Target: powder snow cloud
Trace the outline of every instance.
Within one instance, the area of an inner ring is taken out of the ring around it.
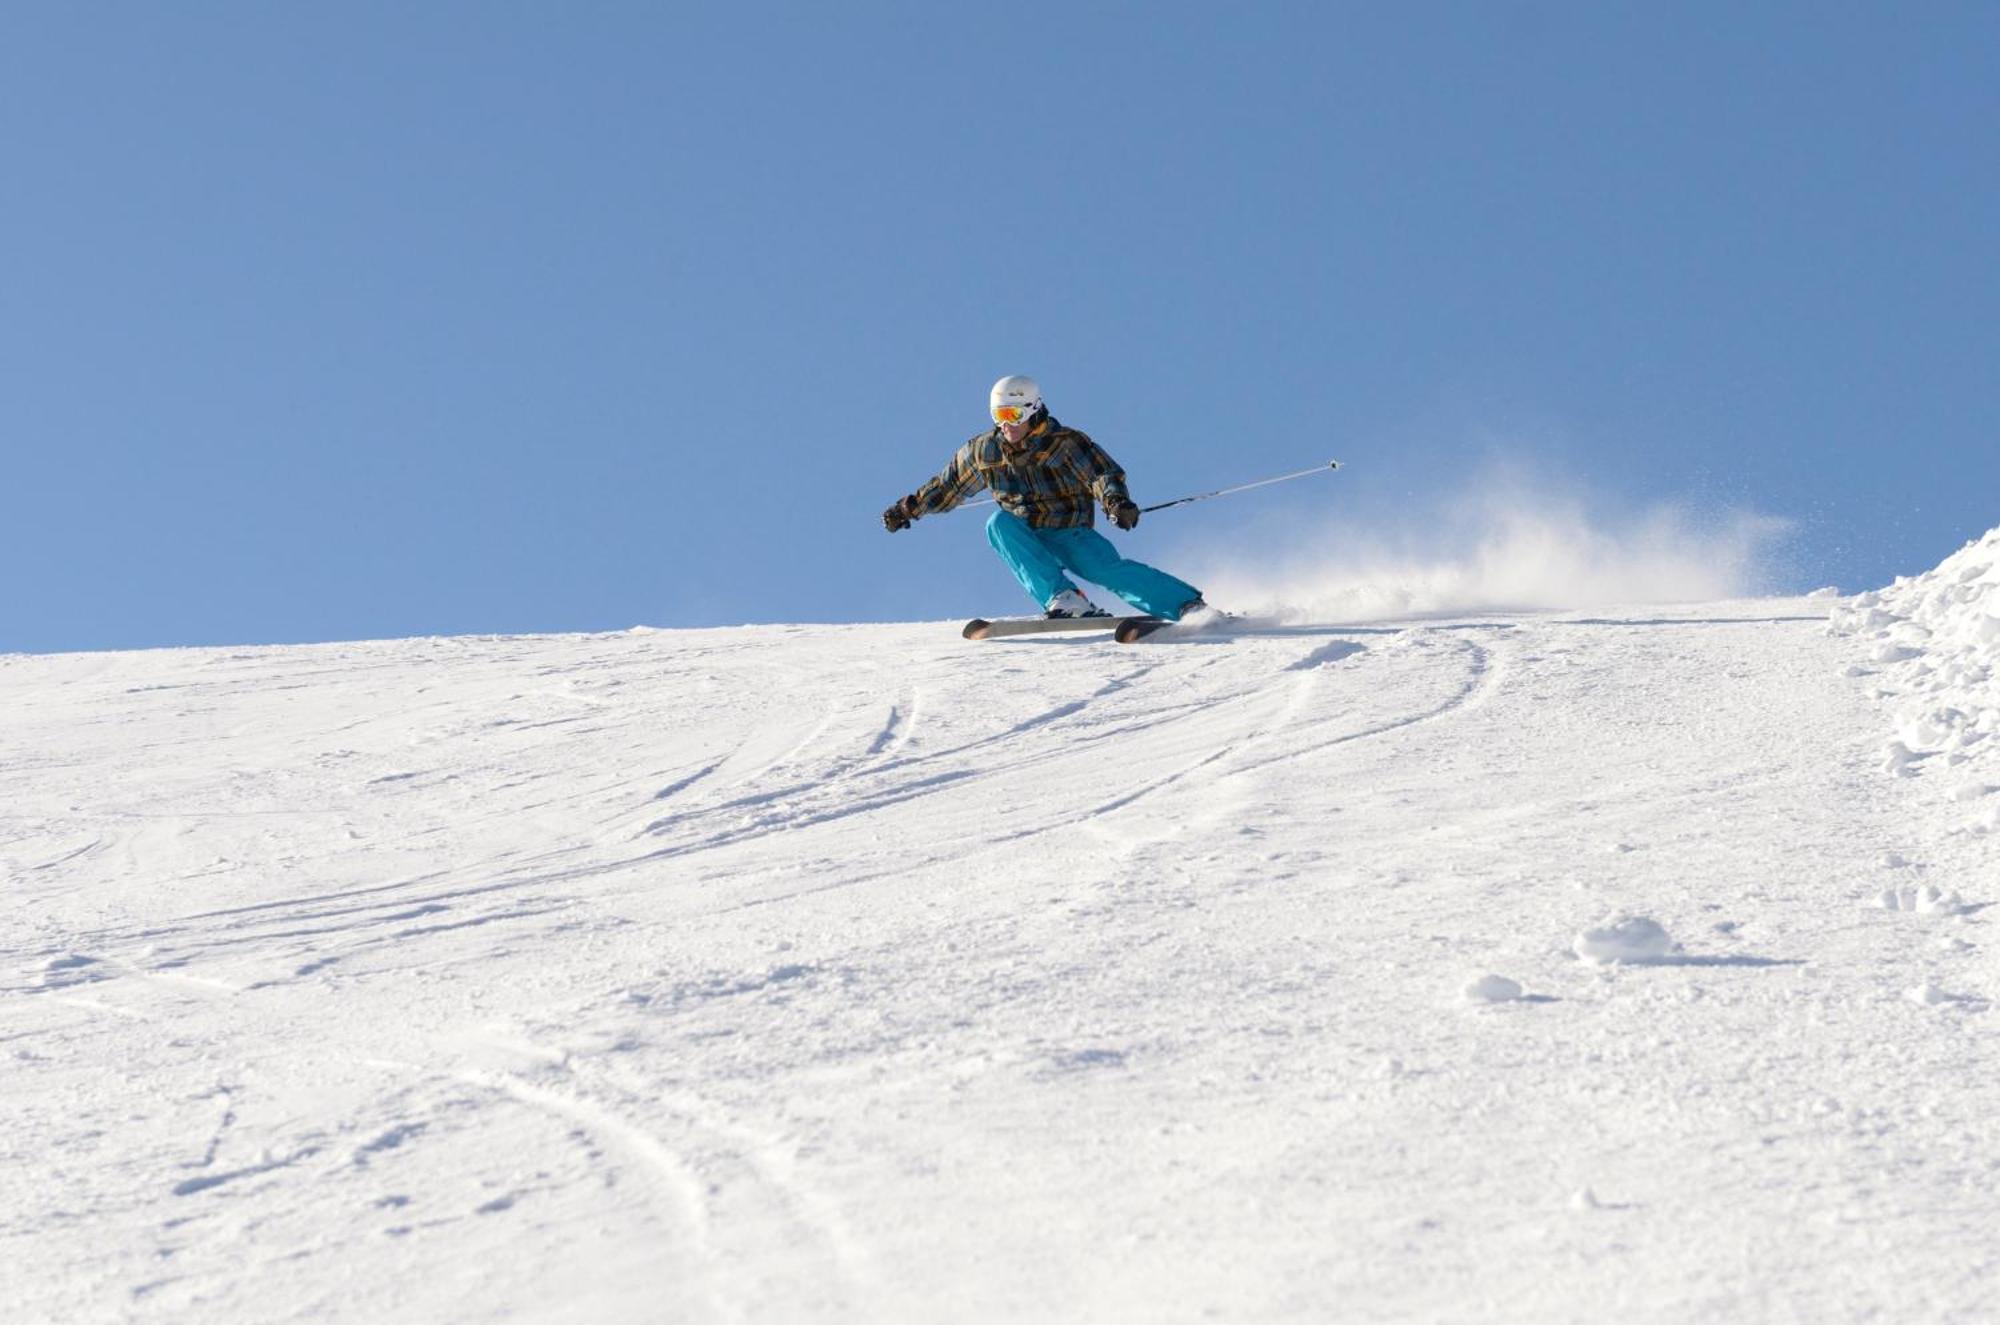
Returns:
[[[1332,504],[1308,523],[1298,515],[1260,525],[1257,548],[1194,545],[1175,555],[1196,571],[1210,600],[1230,608],[1300,622],[1348,621],[1494,610],[1552,610],[1728,599],[1772,591],[1774,556],[1792,526],[1788,520],[1741,509],[1705,511],[1672,502],[1636,506],[1585,490],[1574,480],[1530,473],[1517,466],[1486,471],[1463,493],[1419,511],[1357,513]]]

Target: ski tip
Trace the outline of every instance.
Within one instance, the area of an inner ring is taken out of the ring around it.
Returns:
[[[1129,644],[1143,639],[1171,623],[1161,618],[1145,617],[1123,619],[1117,626],[1114,638],[1119,644]]]
[[[974,619],[967,622],[963,629],[962,634],[965,639],[972,640],[984,639],[991,627],[991,622],[984,619]]]

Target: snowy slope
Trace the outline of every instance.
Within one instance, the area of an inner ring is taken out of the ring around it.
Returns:
[[[2000,1284],[2000,1058],[1995,835],[1965,829],[1991,780],[1991,633],[1953,593],[1993,579],[1986,572],[1833,605],[1796,600],[1189,635],[1125,649],[1079,637],[968,645],[950,624],[721,630],[0,659],[0,863],[9,914],[0,970],[0,1315],[8,1321],[1169,1321],[1989,1319]],[[1912,742],[1912,778],[1885,775],[1884,741]],[[1918,707],[1968,715],[1911,734]],[[1875,629],[1916,652],[1877,657]]]

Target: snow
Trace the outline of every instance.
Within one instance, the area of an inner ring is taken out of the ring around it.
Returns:
[[[1677,951],[1678,946],[1659,922],[1644,916],[1610,915],[1597,925],[1583,930],[1572,941],[1572,949],[1581,960],[1598,964],[1652,961],[1662,959]]]
[[[1849,642],[1867,666],[1850,664],[1887,706],[1891,719],[1883,748],[1884,772],[1929,783],[1928,793],[1975,811],[1959,827],[1978,834],[1993,832],[1992,817],[1978,807],[2000,782],[2000,747],[1991,739],[2000,732],[2000,528],[1969,544],[1924,575],[1902,578],[1888,588],[1832,602],[1828,633]]]
[[[682,631],[0,658],[0,866],[11,917],[0,963],[0,1310],[9,1321],[1203,1321],[1981,1319],[2000,1287],[2000,1170],[1994,799],[1956,793],[1999,782],[1992,536],[1953,563],[1874,595],[1322,625],[1227,622],[1126,648],[1075,636],[968,644],[952,623]],[[1907,777],[1885,775],[1886,744],[1905,744]],[[1888,665],[1867,661],[1885,639],[1916,652]]]
[[[1877,905],[1883,910],[1930,914],[1956,915],[1965,913],[1968,908],[1961,895],[1955,891],[1948,894],[1934,886],[1926,885],[1918,888],[1885,889],[1877,900]]]
[[[1923,984],[1905,991],[1905,997],[1920,1006],[1935,1007],[1980,1003],[1984,1001],[1972,996],[1950,993],[1940,988],[1933,979],[1927,978]]]
[[[1510,978],[1490,973],[1486,973],[1469,982],[1460,993],[1467,1002],[1479,1004],[1505,1003],[1522,999],[1524,991],[1520,984]]]

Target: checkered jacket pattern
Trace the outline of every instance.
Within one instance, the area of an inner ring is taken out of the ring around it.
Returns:
[[[1124,473],[1106,452],[1082,432],[1064,427],[1051,415],[1017,447],[1008,445],[997,427],[964,443],[941,473],[918,489],[907,509],[914,516],[942,513],[955,507],[982,488],[991,492],[999,506],[1037,529],[1093,526],[1096,507],[1110,511],[1128,499]]]

